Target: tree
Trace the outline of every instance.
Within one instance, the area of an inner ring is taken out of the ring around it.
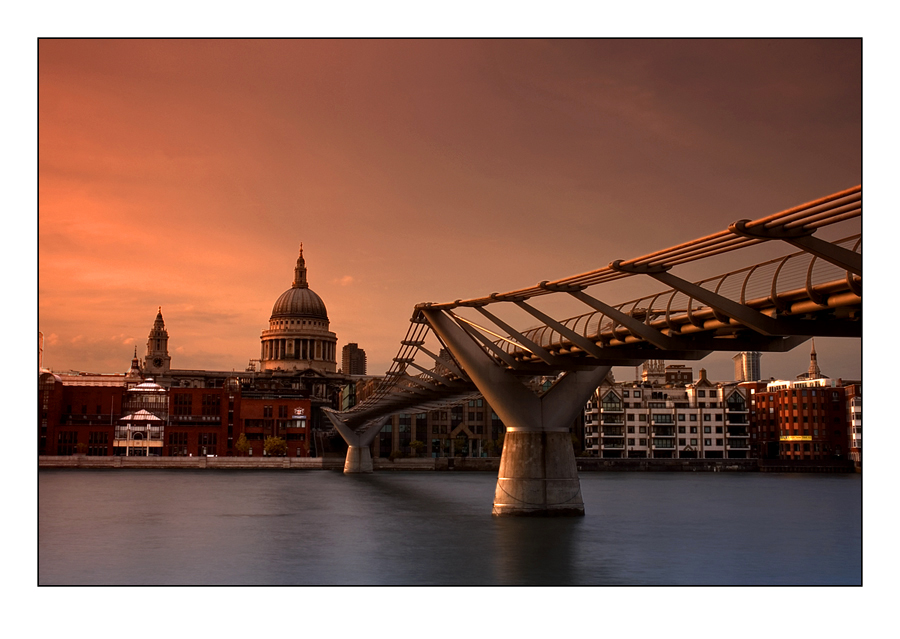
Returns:
[[[244,433],[241,433],[240,437],[234,445],[235,450],[241,454],[246,455],[251,448],[251,444],[247,439]]]
[[[273,437],[267,437],[264,442],[264,450],[267,455],[272,456],[285,456],[287,453],[287,445],[285,440],[279,437],[275,436]]]
[[[403,458],[405,456],[404,455],[401,451],[397,450],[393,450],[388,457],[388,459],[392,462],[399,458]]]
[[[425,443],[419,440],[414,440],[409,443],[410,447],[414,452],[416,456],[420,456],[421,452],[425,447]]]

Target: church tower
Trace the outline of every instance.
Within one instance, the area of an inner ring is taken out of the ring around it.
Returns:
[[[166,374],[170,369],[170,357],[168,353],[168,335],[165,326],[160,307],[152,328],[150,332],[147,344],[147,351],[144,361],[144,375],[157,376]]]
[[[815,349],[815,344],[813,338],[812,343],[810,358],[810,363],[809,368],[807,372],[807,379],[818,379],[823,377],[823,376],[817,362],[817,355]]]
[[[137,354],[136,346],[135,345],[134,355],[130,367],[125,376],[126,386],[140,384],[143,380],[143,372],[140,360]]]
[[[653,359],[644,361],[641,377],[642,381],[661,385],[665,384],[665,365],[664,360],[656,359]]]
[[[797,380],[807,380],[827,378],[821,371],[817,362],[817,353],[816,353],[814,340],[812,340],[812,344],[810,356],[810,363],[807,372],[797,376]]]

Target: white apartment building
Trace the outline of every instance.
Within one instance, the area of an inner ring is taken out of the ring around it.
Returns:
[[[603,382],[585,407],[584,448],[588,455],[610,458],[747,458],[750,450],[749,409],[744,392],[735,382],[713,383],[706,378],[706,370],[700,369],[700,380],[682,387],[641,382]]]

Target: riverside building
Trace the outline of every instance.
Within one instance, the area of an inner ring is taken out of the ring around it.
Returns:
[[[584,408],[584,450],[586,454],[606,458],[666,458],[741,459],[750,457],[749,411],[744,391],[735,383],[715,383],[708,380],[705,369],[700,369],[699,380],[681,386],[646,382],[616,382],[609,376]]]
[[[142,360],[135,351],[129,370],[123,374],[60,373],[40,368],[38,387],[38,451],[40,455],[69,455],[73,454],[138,456],[237,455],[236,443],[243,435],[250,447],[248,454],[262,455],[265,438],[278,437],[286,441],[289,456],[321,456],[328,443],[322,435],[328,429],[320,412],[323,407],[338,408],[341,391],[349,376],[336,372],[336,335],[331,331],[324,301],[308,286],[306,265],[301,244],[291,287],[276,299],[267,328],[261,332],[261,359],[252,361],[244,372],[174,369],[169,351],[169,335],[160,307],[151,327]],[[43,342],[39,335],[39,356],[43,365]]]
[[[794,380],[774,380],[741,383],[750,400],[753,437],[753,455],[763,459],[812,460],[849,458],[861,463],[862,419],[862,386],[859,381],[845,385],[843,381],[829,378],[822,373],[818,365],[814,342],[811,349],[809,369]]]

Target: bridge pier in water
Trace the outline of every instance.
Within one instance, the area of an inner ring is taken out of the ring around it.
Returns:
[[[348,451],[345,459],[344,474],[356,474],[373,473],[374,469],[370,446],[388,418],[386,416],[372,422],[360,432],[353,431],[342,421],[338,417],[333,411],[325,410],[325,414],[348,445]]]
[[[343,471],[346,474],[351,474],[370,473],[374,472],[373,462],[369,446],[355,446],[349,445]]]
[[[492,513],[499,516],[530,516],[585,515],[570,429],[585,403],[609,372],[611,366],[600,366],[591,370],[569,371],[550,389],[540,397],[511,373],[497,365],[460,326],[443,312],[426,308],[422,310],[429,323],[506,425],[506,431]]]

